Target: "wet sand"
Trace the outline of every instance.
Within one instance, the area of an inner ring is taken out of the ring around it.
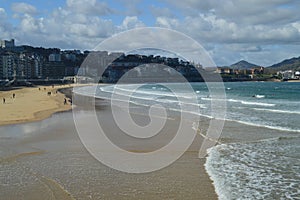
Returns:
[[[207,174],[204,166],[206,159],[199,159],[198,154],[203,138],[198,134],[192,145],[179,159],[169,166],[160,170],[143,174],[132,174],[121,172],[106,166],[94,158],[84,147],[75,128],[72,112],[55,113],[49,118],[41,121],[0,127],[0,193],[2,198],[7,199],[217,199],[213,184]],[[142,142],[124,136],[113,120],[108,102],[99,99],[96,103],[98,120],[108,134],[109,139],[122,148],[132,152],[148,152],[159,148],[169,142],[178,128],[176,116],[167,121],[167,125],[161,132],[160,136],[146,142]],[[254,141],[279,136],[284,134],[274,130],[260,127],[249,126],[234,122],[227,121],[220,139],[221,143]],[[86,127],[86,131],[90,129],[88,116],[91,112],[90,108],[83,108],[79,106],[75,108],[82,113],[82,122]],[[133,118],[140,124],[147,124],[148,118],[137,112],[133,112]],[[204,133],[208,125],[209,120],[203,118],[200,124],[200,128]],[[121,115],[122,109],[116,109]]]
[[[161,170],[143,174],[132,174],[118,171],[104,165],[91,156],[82,144],[76,131],[74,124],[73,117],[71,112],[58,113],[47,119],[39,122],[30,123],[11,126],[4,126],[0,127],[1,133],[0,147],[2,151],[0,165],[0,184],[1,182],[0,192],[5,199],[53,199],[217,199],[212,183],[207,174],[204,167],[205,159],[198,159],[198,152],[203,139],[197,135],[193,144],[183,156],[171,165]],[[97,111],[99,120],[106,125],[112,135],[111,139],[123,148],[132,151],[146,151],[158,148],[170,140],[170,136],[163,136],[155,139],[148,143],[132,143],[132,141],[122,137],[114,137],[120,131],[112,121],[108,107],[102,104]],[[171,134],[176,132],[176,120],[171,120],[169,125],[161,132]],[[143,121],[142,117],[136,116],[139,120]],[[87,110],[82,112],[91,112]]]

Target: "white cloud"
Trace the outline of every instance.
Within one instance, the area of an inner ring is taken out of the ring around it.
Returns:
[[[222,65],[230,64],[241,59],[253,59],[250,61],[260,64],[274,63],[272,53],[280,58],[285,56],[299,54],[300,50],[300,4],[300,0],[229,0],[225,1],[217,0],[204,1],[194,0],[177,1],[169,0],[163,0],[159,3],[136,0],[113,0],[119,5],[113,8],[101,0],[65,0],[66,4],[61,7],[41,14],[33,5],[21,2],[11,4],[12,13],[0,8],[0,36],[8,39],[14,37],[22,44],[66,48],[91,49],[103,40],[119,32],[137,27],[150,26],[156,25],[177,30],[186,34],[199,42],[208,49],[209,53]],[[274,49],[280,51],[289,53],[276,53]],[[113,20],[106,19],[111,16]]]
[[[300,3],[298,0],[263,0],[265,1],[257,0],[246,1],[242,0],[227,0],[225,1],[217,0],[204,1],[194,0],[176,1],[168,0],[163,0],[173,6],[174,6],[186,15],[191,16],[198,15],[199,13],[206,14],[210,13],[227,20],[236,22],[245,23],[249,25],[259,24],[264,23],[270,23],[279,22],[283,24],[291,20],[295,20],[295,16],[299,16],[298,10]]]
[[[119,25],[114,24],[112,20],[107,19],[103,19],[100,15],[108,14],[112,10],[105,3],[101,3],[95,0],[85,0],[81,1],[75,0],[66,0],[66,7],[60,7],[54,10],[47,17],[37,17],[28,13],[22,13],[22,17],[19,16],[20,23],[16,27],[14,31],[16,39],[23,44],[29,44],[35,46],[39,46],[65,48],[92,49],[105,39],[120,31],[128,30],[133,28],[145,26],[143,22],[136,16],[126,16],[121,24]],[[0,33],[3,33],[0,26]]]
[[[109,8],[107,4],[103,2],[100,2],[96,0],[66,0],[67,8],[73,12],[78,13],[80,13],[90,15],[105,15],[110,14],[114,11],[110,8]]]
[[[30,15],[26,14],[25,14],[20,23],[20,27],[23,32],[26,33],[40,33],[43,27],[43,24],[42,19],[36,19]]]
[[[5,9],[0,7],[0,33],[1,37],[0,39],[3,38],[4,38],[8,39],[13,38],[13,29],[12,25],[7,22],[7,14],[5,10]]]
[[[114,33],[116,28],[111,20],[106,20],[101,18],[97,16],[85,15],[81,13],[74,13],[67,9],[63,8],[55,9],[52,14],[46,18],[37,18],[33,16],[26,14],[21,18],[20,24],[17,28],[16,33],[21,33],[23,34],[18,34],[17,39],[21,41],[25,41],[30,44],[34,46],[56,47],[61,48],[65,48],[92,49],[100,42],[105,38],[109,37]]]
[[[262,47],[258,45],[254,45],[242,44],[228,44],[230,45],[225,45],[227,46],[227,50],[238,52],[260,52],[262,51]]]
[[[5,9],[0,7],[0,19],[6,18],[6,14]]]
[[[156,25],[160,27],[169,28],[177,29],[178,28],[179,22],[178,20],[174,18],[162,17],[157,17],[156,20]]]
[[[299,27],[298,23],[293,23],[281,25],[282,26],[267,24],[259,25],[250,25],[240,24],[217,16],[213,14],[203,15],[205,14],[200,14],[200,15],[191,17],[187,15],[184,19],[180,20],[176,18],[157,17],[156,22],[158,26],[176,29],[176,30],[181,31],[189,35],[199,41],[206,43],[241,43],[248,44],[257,43],[263,44],[276,43],[291,43],[299,41],[300,35]]]
[[[11,5],[11,9],[15,12],[25,14],[30,14],[32,15],[37,14],[37,9],[33,6],[29,4],[22,2],[18,2],[20,3],[14,3]]]
[[[281,59],[291,57],[287,55],[297,55],[300,49],[300,14],[298,11],[300,6],[300,2],[295,0],[269,0],[263,1],[255,0],[249,1],[237,0],[219,1],[221,0],[201,1],[196,0],[176,1],[165,0],[174,8],[174,12],[184,13],[184,18],[172,17],[164,17],[158,16],[156,19],[156,24],[163,27],[172,28],[185,33],[195,39],[208,49],[209,53],[213,56],[214,60],[221,65],[228,65],[241,59],[248,59],[253,62],[267,66],[272,64]]]
[[[126,16],[123,21],[121,26],[119,27],[121,31],[124,30],[132,29],[134,28],[146,26],[145,25],[142,21],[139,20],[137,16]]]

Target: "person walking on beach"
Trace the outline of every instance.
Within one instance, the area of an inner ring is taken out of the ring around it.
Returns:
[[[4,105],[6,101],[4,97],[3,99],[3,103]]]
[[[12,96],[14,100],[15,97],[15,93],[14,92]]]

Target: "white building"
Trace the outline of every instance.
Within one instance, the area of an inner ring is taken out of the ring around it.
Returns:
[[[300,79],[300,71],[296,71],[295,73],[295,77],[296,79]]]

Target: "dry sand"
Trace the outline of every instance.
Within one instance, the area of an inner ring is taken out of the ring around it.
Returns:
[[[69,101],[67,105],[64,105],[64,101],[65,95],[56,91],[60,88],[70,87],[70,85],[61,85],[59,86],[55,85],[54,87],[50,86],[44,86],[29,88],[23,88],[14,90],[6,91],[0,91],[0,101],[1,99],[0,108],[0,125],[14,124],[41,120],[47,118],[56,112],[71,110],[71,106]],[[51,95],[48,95],[48,92],[51,92]],[[5,98],[5,103],[3,102],[3,98]],[[15,94],[15,98],[13,98],[13,94]]]
[[[300,82],[300,80],[289,80],[286,82]]]

